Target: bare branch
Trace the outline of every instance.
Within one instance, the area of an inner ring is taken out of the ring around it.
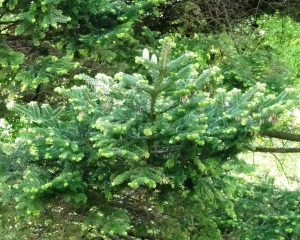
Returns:
[[[275,130],[270,131],[262,132],[261,131],[261,135],[264,136],[268,137],[281,139],[285,140],[292,141],[300,142],[300,134],[296,134],[284,132],[279,131]]]
[[[300,148],[272,148],[258,147],[254,147],[256,148],[251,149],[253,148],[246,148],[249,150],[255,152],[273,153],[300,153]]]

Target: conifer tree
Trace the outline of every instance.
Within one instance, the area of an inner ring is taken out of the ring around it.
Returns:
[[[143,39],[144,34],[149,35],[149,29],[138,26],[140,17],[150,11],[158,5],[161,1],[138,1],[76,0],[45,0],[41,1],[19,0],[0,1],[1,10],[0,19],[0,83],[1,87],[0,98],[0,110],[8,117],[15,118],[6,111],[5,102],[11,100],[28,103],[32,101],[54,105],[61,100],[57,95],[53,95],[53,89],[58,85],[73,86],[72,76],[77,73],[94,73],[101,70],[107,73],[128,68],[124,60],[126,55],[135,54],[132,50],[140,44],[138,38]]]
[[[1,207],[6,214],[15,213],[15,218],[1,224],[5,226],[14,226],[16,233],[29,223],[36,236],[57,239],[58,229],[68,223],[62,237],[77,237],[112,239],[140,238],[157,239],[221,239],[215,219],[215,211],[221,207],[230,217],[235,218],[231,196],[232,187],[226,183],[228,178],[226,172],[230,171],[230,163],[234,163],[235,167],[242,163],[237,158],[237,154],[251,147],[251,141],[261,129],[266,130],[271,127],[273,114],[280,115],[293,104],[286,98],[292,90],[287,89],[278,95],[270,94],[265,84],[259,83],[243,92],[238,89],[227,90],[222,87],[222,77],[217,66],[205,69],[198,63],[202,61],[196,53],[187,51],[173,59],[170,53],[176,45],[170,37],[159,41],[162,45],[159,56],[149,53],[148,49],[144,49],[141,57],[136,57],[135,61],[142,66],[144,75],[139,73],[129,74],[119,72],[113,78],[99,72],[94,78],[84,74],[75,75],[75,80],[80,81],[84,80],[85,85],[69,88],[59,87],[54,90],[65,98],[67,103],[57,108],[45,104],[40,107],[37,102],[30,102],[26,107],[11,101],[6,107],[19,113],[24,126],[19,132],[16,139],[11,138],[1,145],[1,168],[5,177],[1,178]],[[215,89],[207,87],[211,82]]]

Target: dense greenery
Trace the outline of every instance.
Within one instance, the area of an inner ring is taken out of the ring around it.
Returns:
[[[1,110],[0,129],[0,233],[1,239],[258,239],[299,239],[298,203],[300,198],[299,193],[276,185],[271,177],[261,175],[252,178],[255,168],[248,160],[249,152],[296,153],[300,151],[296,143],[300,141],[295,113],[299,103],[299,46],[297,16],[291,10],[297,3],[285,5],[283,0],[275,4],[250,1],[245,4],[238,1],[207,1],[201,4],[194,1],[150,1],[46,0],[42,1],[0,0],[1,7],[0,24],[1,35],[0,62]]]

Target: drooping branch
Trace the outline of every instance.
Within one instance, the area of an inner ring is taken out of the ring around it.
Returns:
[[[259,133],[263,136],[267,137],[276,138],[284,140],[300,142],[300,134],[296,134],[284,132],[279,131],[275,130],[271,130],[273,131],[266,131]]]

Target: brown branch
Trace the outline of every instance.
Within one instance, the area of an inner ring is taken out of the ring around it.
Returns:
[[[0,25],[4,25],[11,24],[15,25],[21,22],[21,20],[17,20],[13,21],[0,21]]]
[[[130,230],[126,232],[129,234],[127,235],[136,239],[136,237],[141,237],[143,238],[141,239],[157,240],[162,240],[163,238],[159,236],[157,235],[159,234],[154,234],[148,233],[142,234],[142,236],[141,235],[137,236],[137,235],[134,231]]]
[[[254,152],[272,153],[300,153],[300,148],[269,148],[261,147],[249,148],[246,147],[246,149],[247,149]]]
[[[273,130],[271,131],[261,132],[261,135],[264,136],[268,137],[281,139],[284,140],[300,142],[300,134],[296,134],[284,132],[279,131],[275,130]]]

